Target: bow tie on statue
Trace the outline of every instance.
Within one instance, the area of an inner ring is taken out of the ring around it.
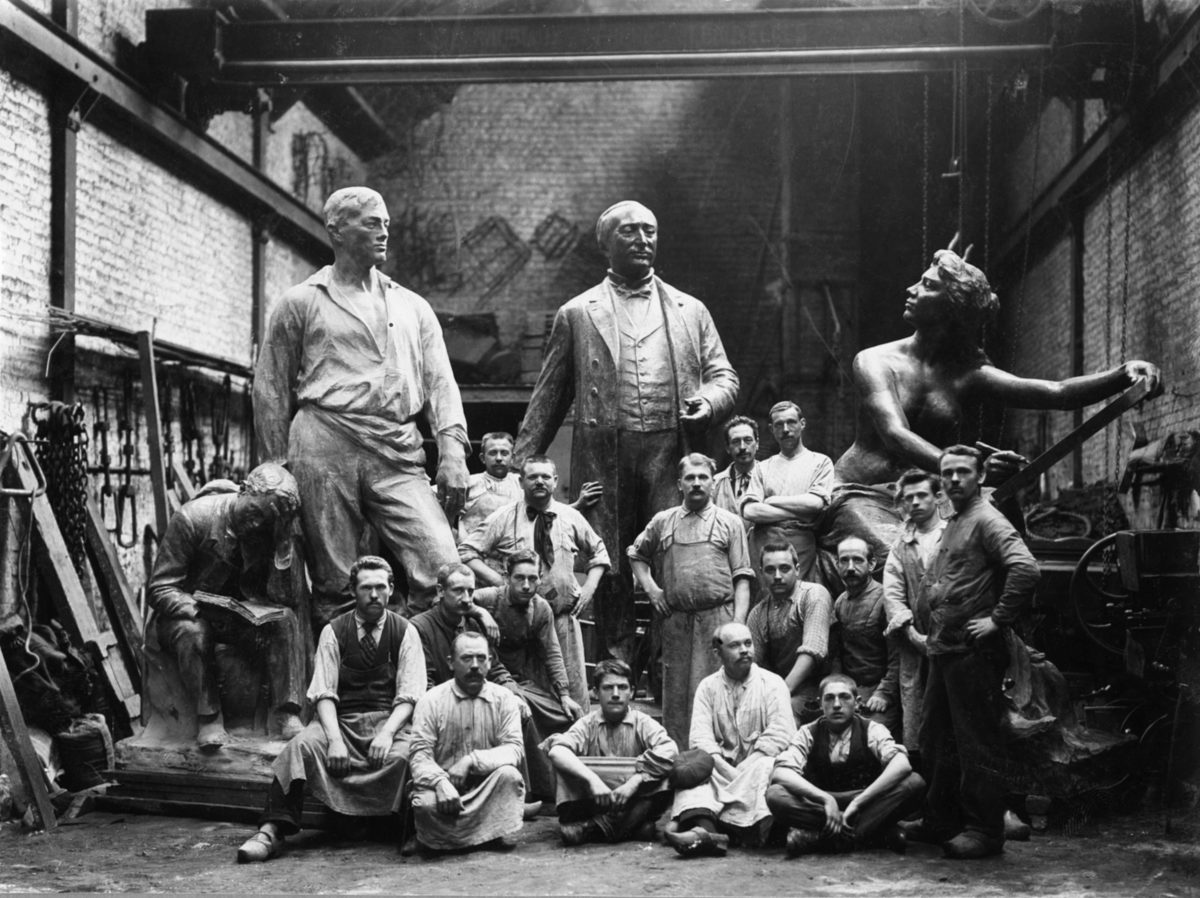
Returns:
[[[362,624],[364,630],[364,634],[360,640],[360,648],[364,660],[369,667],[373,667],[376,663],[377,641],[373,633],[378,626],[378,622],[363,621]]]
[[[556,518],[556,514],[547,510],[541,510],[526,506],[528,519],[534,522],[534,529],[533,538],[535,551],[542,561],[545,570],[549,570],[553,567],[555,554],[551,533],[553,523]]]
[[[630,281],[609,270],[608,278],[617,296],[622,299],[649,299],[652,295],[653,273],[638,281]]]

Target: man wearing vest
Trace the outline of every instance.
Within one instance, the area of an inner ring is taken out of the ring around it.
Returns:
[[[926,783],[911,768],[905,747],[895,742],[887,728],[858,714],[858,685],[845,674],[832,674],[819,684],[823,717],[798,729],[790,745],[777,758],[765,801],[775,819],[788,826],[787,849],[788,857],[817,852],[840,852],[881,843],[902,854],[907,841],[895,823],[920,806]]]
[[[321,632],[314,662],[314,673],[306,698],[316,707],[316,719],[286,745],[273,765],[274,774],[258,832],[243,844],[236,855],[240,863],[265,861],[280,854],[285,836],[299,831],[305,791],[336,813],[356,817],[381,817],[398,811],[409,749],[409,724],[416,701],[425,693],[426,672],[419,634],[405,619],[385,607],[393,591],[393,574],[387,562],[376,556],[361,556],[350,570],[350,588],[355,596],[355,609],[336,617]]]

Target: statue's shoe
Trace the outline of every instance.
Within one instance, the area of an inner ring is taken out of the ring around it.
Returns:
[[[216,751],[229,743],[230,738],[221,721],[218,720],[203,724],[199,728],[197,736],[197,744],[202,751]]]
[[[282,852],[283,839],[260,830],[252,836],[237,850],[237,862],[241,864],[263,862],[278,856]]]
[[[303,730],[304,726],[299,716],[293,713],[285,712],[276,712],[276,722],[278,727],[281,740],[289,740],[300,734]]]

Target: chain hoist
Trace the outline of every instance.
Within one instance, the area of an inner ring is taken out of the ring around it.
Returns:
[[[120,547],[131,548],[138,542],[136,487],[133,481],[133,464],[136,452],[136,441],[133,392],[133,372],[126,371],[123,378],[122,393],[117,429],[120,440],[123,465],[121,480],[116,492],[115,507],[116,538]],[[127,539],[125,521],[129,522]]]
[[[184,459],[184,468],[194,486],[198,486],[205,482],[205,471],[202,436],[198,426],[196,414],[195,385],[192,380],[184,380],[180,387],[180,432]]]
[[[159,393],[160,419],[162,434],[163,464],[166,486],[168,490],[175,487],[174,462],[174,440],[172,424],[172,390],[169,370],[163,370],[161,375]]]
[[[46,493],[76,572],[82,575],[86,563],[87,493],[88,487],[87,458],[89,439],[85,420],[86,414],[82,403],[71,405],[55,401],[48,403],[29,403],[29,411],[36,427],[37,459],[46,477]]]
[[[220,390],[212,396],[210,408],[210,418],[212,431],[211,440],[213,447],[213,455],[209,467],[209,472],[212,479],[227,478],[232,474],[232,462],[229,451],[229,428],[230,406],[232,394],[232,384],[230,375],[226,374]]]
[[[114,496],[114,492],[111,480],[112,460],[109,445],[110,422],[108,416],[108,388],[96,386],[92,391],[93,418],[92,433],[92,441],[95,448],[97,466],[96,470],[102,477],[102,483],[98,489],[99,505],[102,520],[107,522],[107,508]]]

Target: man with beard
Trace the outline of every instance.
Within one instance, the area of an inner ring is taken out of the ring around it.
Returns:
[[[797,569],[798,561],[795,548],[788,542],[768,542],[762,549],[760,563],[768,591],[767,598],[751,610],[747,623],[753,637],[757,664],[783,678],[790,692],[793,712],[798,723],[813,719],[819,711],[816,686],[827,657],[833,600],[822,584],[801,581]]]
[[[320,634],[308,698],[316,707],[316,718],[286,745],[273,764],[274,773],[258,832],[238,850],[239,863],[266,861],[280,854],[284,836],[299,832],[305,792],[336,813],[354,817],[384,816],[399,811],[409,752],[408,725],[416,702],[425,692],[424,658],[418,634],[401,616],[385,608],[393,590],[392,570],[384,559],[365,555],[352,565],[350,588],[355,596],[355,608],[326,625]]]
[[[930,628],[926,644],[930,663],[920,740],[923,768],[929,783],[924,820],[909,831],[909,838],[942,844],[947,857],[959,859],[981,858],[1002,852],[1004,840],[1004,787],[1001,774],[1006,762],[1004,747],[1007,741],[1001,724],[1005,706],[1001,685],[1008,658],[1003,628],[1010,627],[1032,596],[1039,578],[1038,566],[1019,534],[1002,514],[980,495],[981,453],[972,447],[954,444],[940,455],[941,484],[954,509],[948,520],[938,549],[927,569],[924,582],[930,610]]]
[[[300,504],[298,487],[292,475],[279,465],[266,463],[249,472],[240,491],[202,496],[185,503],[169,522],[148,583],[147,599],[158,644],[174,653],[184,691],[193,702],[198,725],[197,742],[202,750],[215,751],[228,742],[217,681],[215,644],[234,644],[247,653],[260,651],[263,644],[274,717],[271,729],[287,740],[299,733],[307,648],[296,612],[271,600],[271,574],[291,564],[291,525]],[[254,627],[224,615],[210,619],[208,608],[195,599],[197,591],[272,605],[282,616],[280,620]]]
[[[558,815],[562,842],[569,846],[592,842],[617,842],[633,838],[653,839],[655,819],[668,807],[672,796],[666,781],[679,751],[662,726],[647,715],[630,707],[633,694],[633,674],[628,665],[617,659],[605,659],[596,665],[594,679],[601,708],[575,722],[567,732],[552,736],[542,744],[558,773]]]
[[[900,711],[898,696],[899,664],[899,635],[886,636],[887,621],[883,587],[873,579],[874,558],[866,541],[858,537],[849,537],[839,542],[837,561],[839,573],[846,589],[834,602],[830,657],[835,671],[845,674],[855,681],[862,713],[886,726],[890,732],[899,733]]]
[[[603,211],[596,222],[596,240],[610,267],[602,283],[565,303],[556,314],[541,370],[517,438],[516,460],[546,452],[573,403],[575,408],[571,466],[573,480],[602,482],[604,497],[587,512],[607,548],[626,547],[654,514],[669,507],[675,499],[671,483],[661,475],[693,446],[703,446],[708,426],[725,418],[733,407],[739,384],[708,309],[698,300],[665,283],[653,272],[659,233],[655,214],[639,203],[624,200]],[[629,652],[636,628],[631,571],[627,568],[611,576],[605,599],[596,610],[599,631],[607,646]]]
[[[519,703],[511,692],[486,680],[491,658],[485,636],[464,632],[456,636],[452,647],[453,679],[433,688],[418,702],[414,717],[411,760],[414,787],[413,808],[418,843],[426,852],[481,847],[511,850],[523,821],[524,782],[519,768],[523,757]]]
[[[709,779],[698,786],[677,791],[672,811],[673,820],[663,836],[684,857],[726,854],[731,835],[746,846],[759,846],[765,843],[772,821],[765,797],[775,757],[786,748],[796,730],[787,689],[781,678],[755,665],[753,640],[749,630],[743,624],[733,623],[718,627],[712,637],[712,648],[722,668],[704,679],[696,690],[689,745],[712,756],[714,766]]]
[[[661,621],[663,684],[663,721],[669,735],[678,742],[685,740],[690,728],[691,700],[701,680],[714,670],[717,661],[711,649],[711,634],[724,623],[746,621],[753,577],[742,520],[711,503],[712,480],[716,465],[711,458],[695,452],[680,460],[678,487],[684,504],[656,514],[627,551],[636,577]]]
[[[801,410],[793,401],[782,401],[772,407],[769,414],[772,431],[780,451],[761,463],[762,498],[744,504],[742,515],[754,525],[752,548],[757,549],[768,541],[783,537],[797,550],[799,576],[803,580],[814,580],[817,546],[813,527],[829,502],[833,483],[833,465],[829,457],[804,447],[802,434],[807,424]]]
[[[906,838],[896,822],[918,807],[925,783],[912,769],[904,747],[896,743],[887,728],[858,714],[858,686],[846,674],[832,674],[820,683],[822,718],[800,728],[788,747],[777,758],[765,800],[776,820],[788,826],[787,851],[789,858],[812,852],[838,852],[882,843],[902,854],[906,849]]]
[[[259,453],[264,459],[288,463],[299,484],[315,607],[323,623],[354,602],[343,592],[364,526],[368,521],[407,572],[409,614],[426,609],[433,602],[436,569],[458,557],[449,523],[462,507],[468,481],[466,456],[470,449],[463,409],[438,320],[426,300],[392,281],[377,269],[387,257],[389,216],[382,196],[362,186],[335,190],[325,204],[324,217],[335,260],[283,295],[273,309],[254,372],[254,419]],[[442,509],[429,487],[422,436],[416,421],[424,417],[438,444],[437,490]]]
[[[489,559],[503,563],[517,551],[531,551],[541,560],[542,566],[537,592],[550,606],[573,700],[586,711],[589,702],[582,638],[578,617],[589,612],[595,591],[609,565],[609,555],[602,541],[579,511],[554,499],[558,478],[555,463],[545,456],[529,456],[521,464],[522,498],[501,508],[488,517],[480,531],[464,540],[459,549],[460,558],[475,572],[478,581],[486,586],[501,586],[504,578],[488,566]],[[576,561],[582,554],[589,572],[581,587],[575,578]]]
[[[899,502],[906,515],[906,523],[902,534],[890,551],[884,568],[883,585],[888,635],[900,634],[899,690],[902,715],[903,741],[911,756],[918,750],[918,738],[922,717],[922,704],[927,672],[926,646],[930,622],[928,599],[924,589],[924,574],[939,546],[946,524],[937,506],[943,494],[937,475],[914,469],[906,472],[898,480]]]

